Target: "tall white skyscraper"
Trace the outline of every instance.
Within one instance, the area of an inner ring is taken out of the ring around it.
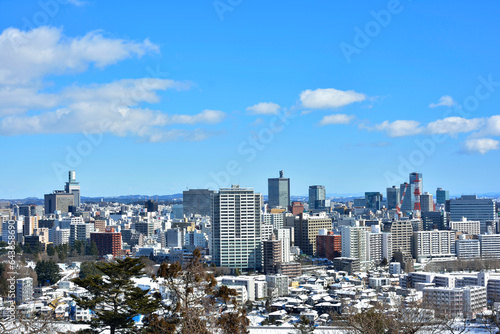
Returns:
[[[261,250],[260,211],[263,202],[261,194],[256,194],[252,188],[241,188],[235,184],[231,188],[222,188],[213,196],[213,219],[212,230],[211,251],[214,263],[218,266],[222,266],[231,268],[250,269],[257,270],[261,268],[262,264]]]

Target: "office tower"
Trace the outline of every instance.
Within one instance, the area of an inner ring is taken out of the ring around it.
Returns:
[[[445,205],[446,201],[449,200],[449,192],[448,190],[444,190],[441,188],[437,188],[436,193],[436,203],[439,204]]]
[[[95,243],[99,252],[99,256],[112,255],[114,257],[118,256],[121,250],[122,246],[121,232],[115,232],[113,228],[108,228],[105,232],[91,233],[90,236],[90,241]]]
[[[411,246],[412,244],[413,229],[412,224],[408,219],[404,221],[399,221],[393,222],[390,229],[392,237],[392,243],[393,257],[395,252],[400,252],[404,255],[408,255],[411,256],[412,248]]]
[[[43,207],[39,205],[21,205],[19,206],[18,207],[18,216],[42,216],[43,214]]]
[[[451,221],[450,224],[450,229],[453,230],[466,234],[475,235],[479,235],[481,232],[481,222],[477,220],[476,221],[470,220],[464,217],[462,217],[462,219],[458,221]]]
[[[386,192],[387,200],[387,207],[389,210],[396,209],[400,202],[400,189],[395,186],[390,187],[392,188],[387,188],[387,194]]]
[[[381,193],[379,192],[365,192],[365,207],[369,209],[377,210],[381,210],[382,208],[382,203],[383,197]]]
[[[421,215],[421,218],[423,222],[423,230],[427,231],[437,229],[442,230],[447,229],[448,224],[447,223],[447,218],[448,214],[446,212],[436,211],[423,211]]]
[[[314,185],[309,187],[309,210],[315,210],[313,209],[323,208],[325,205],[326,195],[326,191],[324,186],[320,185]]]
[[[423,258],[442,257],[451,257],[455,255],[455,238],[456,232],[454,231],[435,230],[431,231],[419,231],[413,233],[413,257],[418,260]]]
[[[212,212],[211,206],[212,204],[212,197],[216,192],[211,190],[205,189],[190,189],[183,192],[183,212],[186,217],[190,217],[192,215],[199,214],[202,216],[211,216]]]
[[[45,211],[46,214],[52,214],[59,210],[61,214],[69,213],[69,207],[75,205],[74,200],[75,202],[75,194],[69,194],[63,191],[54,191],[53,193],[44,195]]]
[[[18,243],[22,243],[23,239],[23,220],[17,219],[19,220],[13,220],[5,219],[2,223],[2,241],[10,244],[12,242]]]
[[[414,197],[414,206],[413,210],[417,211],[421,211],[421,203],[420,199],[421,195],[423,192],[423,183],[422,174],[420,173],[412,172],[414,173],[410,173],[410,177],[409,178],[410,184],[414,186],[414,191],[413,189]]]
[[[478,199],[476,195],[462,195],[461,198],[450,200],[450,219],[453,221],[461,221],[463,216],[469,220],[477,220],[481,222],[481,233],[486,233],[486,222],[495,219],[495,202],[491,199]]]
[[[183,231],[179,228],[175,228],[173,229],[169,229],[165,232],[166,240],[166,246],[169,247],[178,248],[182,248],[184,244],[184,235]]]
[[[259,270],[262,266],[261,253],[260,209],[263,203],[261,194],[257,194],[250,188],[241,188],[234,184],[231,188],[222,188],[213,197],[213,214],[211,250],[213,261],[217,266],[222,266],[232,268]]]
[[[361,208],[366,206],[366,199],[364,198],[355,198],[353,204],[355,208]]]
[[[73,246],[76,240],[83,241],[87,241],[90,237],[90,233],[94,232],[93,227],[94,229],[94,225],[82,222],[78,223],[71,223],[70,226],[70,239],[69,241],[71,246]]]
[[[316,257],[326,258],[332,260],[337,257],[341,257],[341,235],[334,235],[332,231],[327,234],[321,235],[316,236]]]
[[[359,227],[343,226],[340,228],[341,240],[342,257],[351,258],[355,258],[359,259],[360,263],[366,262],[368,260],[366,248],[366,232],[370,230],[369,228],[365,227]]]
[[[298,216],[292,217],[294,224],[294,230],[295,238],[294,236],[295,246],[299,247],[303,253],[311,256],[315,256],[316,252],[316,236],[319,235],[319,229],[325,229],[328,231],[332,231],[332,220],[324,214],[314,216],[307,214],[303,214]]]
[[[264,240],[263,243],[263,269],[265,274],[272,274],[276,273],[276,265],[282,261],[283,257],[283,251],[282,246],[283,244],[281,240]]]
[[[270,208],[283,208],[288,209],[290,202],[290,182],[289,178],[284,178],[284,173],[282,169],[279,173],[279,178],[268,178],[268,203]]]
[[[31,278],[22,278],[16,280],[16,304],[21,304],[32,299],[33,299],[33,279]]]
[[[174,216],[170,218],[179,219],[183,219],[184,217],[184,211],[183,204],[175,204],[173,205],[172,206],[172,214]]]
[[[134,225],[136,232],[142,234],[147,237],[152,236],[154,233],[154,223],[152,222],[146,221],[142,221],[140,222],[136,222]]]
[[[158,212],[158,202],[155,201],[151,199],[150,199],[145,202],[145,209],[147,209],[147,212]]]
[[[80,186],[78,182],[76,180],[76,172],[74,171],[69,171],[69,175],[68,182],[66,182],[65,187],[65,192],[68,194],[73,194],[74,196],[74,206],[79,207],[81,202],[80,201]]]
[[[414,209],[415,197],[414,191],[415,193],[415,186],[412,184],[406,183],[401,184],[400,187],[401,200],[399,201],[402,201],[400,209],[404,213],[413,211]]]
[[[427,192],[424,192],[420,197],[421,211],[423,212],[427,212],[434,211],[434,207],[433,196]]]
[[[38,216],[24,216],[23,233],[24,236],[28,236],[33,234],[34,230],[38,228]]]

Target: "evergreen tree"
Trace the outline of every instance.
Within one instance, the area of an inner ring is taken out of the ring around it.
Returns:
[[[102,276],[103,274],[102,272],[98,270],[95,263],[86,261],[81,263],[80,268],[79,278],[83,279],[92,276]]]
[[[37,278],[39,285],[51,285],[57,283],[61,278],[59,271],[59,267],[55,261],[51,260],[46,261],[38,261],[35,267],[35,271],[37,275]]]
[[[95,316],[91,321],[91,329],[101,329],[109,328],[111,334],[130,331],[134,326],[134,317],[140,314],[150,314],[159,308],[159,301],[150,297],[148,290],[143,290],[135,285],[131,278],[142,276],[144,266],[139,259],[126,258],[115,262],[104,262],[96,264],[96,268],[101,271],[104,275],[91,275],[85,278],[76,278],[72,281],[77,285],[85,289],[89,292],[89,296],[79,297],[72,295],[78,306],[95,311]]]
[[[55,254],[55,249],[53,245],[54,244],[49,244],[47,247],[47,255],[50,256],[54,256]]]

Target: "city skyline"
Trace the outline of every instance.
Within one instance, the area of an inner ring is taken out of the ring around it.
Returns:
[[[396,1],[357,4],[314,1],[304,6],[259,1],[226,3],[156,2],[140,6],[114,1],[47,1],[3,1],[0,5],[0,132],[3,178],[0,199],[39,197],[63,186],[68,170],[77,170],[84,197],[138,194],[175,194],[187,189],[220,188],[237,184],[267,195],[267,180],[283,169],[290,180],[290,195],[306,195],[309,185],[324,185],[328,194],[361,194],[378,190],[385,196],[385,189],[407,181],[408,173],[418,170],[426,179],[424,190],[433,193],[440,186],[452,195],[499,192],[500,182],[493,177],[500,147],[500,117],[496,107],[500,101],[500,66],[497,60],[500,47],[490,40],[500,29],[496,16],[499,3],[473,4],[463,1],[432,3]]]

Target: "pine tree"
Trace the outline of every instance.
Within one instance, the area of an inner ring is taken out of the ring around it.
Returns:
[[[44,284],[50,285],[54,284],[60,280],[61,276],[59,272],[59,267],[55,261],[51,260],[46,261],[38,261],[35,268],[35,272],[36,272],[39,285],[46,285]]]
[[[134,327],[134,317],[141,314],[146,315],[151,313],[158,309],[159,305],[159,301],[149,296],[149,291],[135,286],[132,278],[142,276],[144,266],[139,259],[126,258],[115,262],[104,262],[96,264],[97,269],[101,271],[104,275],[91,275],[85,278],[77,278],[73,280],[75,284],[85,289],[89,292],[89,296],[79,297],[72,295],[78,306],[95,311],[95,316],[91,321],[91,329],[100,329],[109,328],[111,334],[128,331]]]

